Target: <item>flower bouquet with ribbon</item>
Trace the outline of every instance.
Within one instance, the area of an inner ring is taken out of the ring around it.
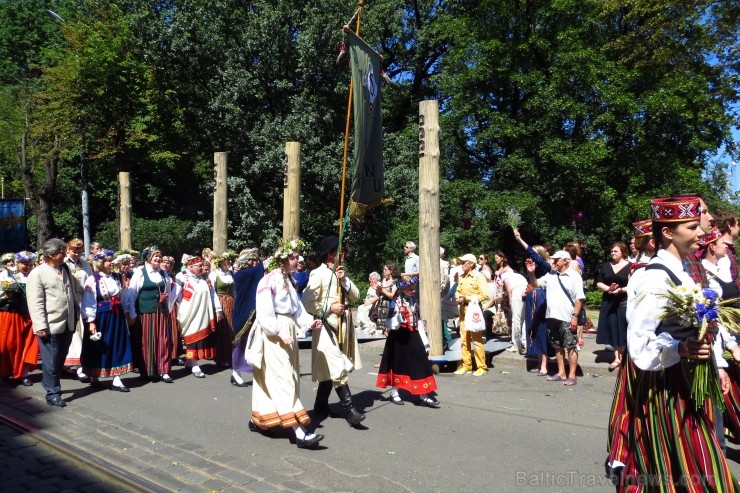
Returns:
[[[682,326],[696,328],[696,338],[701,341],[705,341],[711,346],[713,342],[713,332],[708,330],[711,324],[721,323],[731,331],[735,333],[740,332],[740,310],[729,305],[735,303],[737,299],[720,300],[717,292],[711,289],[703,288],[699,285],[689,287],[681,285],[677,286],[668,279],[669,289],[657,295],[668,300],[664,312],[658,317],[662,320],[670,320]],[[710,356],[709,360],[701,361],[690,361],[682,360],[683,369],[687,372],[691,382],[691,395],[697,409],[709,398],[724,411],[724,397],[722,393],[721,384],[717,376],[717,370],[714,358]]]

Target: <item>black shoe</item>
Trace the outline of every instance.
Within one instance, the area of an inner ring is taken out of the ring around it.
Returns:
[[[201,371],[196,371],[192,372],[193,375],[194,376],[197,378],[204,378],[207,376]]]
[[[258,427],[254,422],[250,420],[248,423],[248,429],[252,432],[256,432],[269,437],[273,436],[273,431],[274,430],[270,429],[265,430]]]
[[[393,395],[391,396],[390,397],[390,401],[394,404],[399,405],[403,405],[404,403],[400,396],[398,395]]]
[[[86,376],[78,379],[82,383],[90,383],[92,381],[90,377],[88,376]]]
[[[323,440],[324,436],[325,435],[317,434],[312,437],[313,438],[308,439],[304,438],[304,439],[296,439],[296,444],[298,448],[312,448],[319,444],[320,441]]]
[[[439,408],[440,404],[438,400],[435,398],[430,396],[426,396],[426,397],[420,399],[420,405],[421,405],[432,408]]]
[[[240,382],[242,383],[237,383],[235,378],[232,374],[231,379],[231,384],[238,387],[247,387],[248,385],[249,384],[245,381]]]
[[[124,385],[116,386],[118,385],[113,385],[111,388],[111,390],[113,390],[126,393],[130,392],[130,389]]]
[[[179,358],[175,361],[177,361],[177,365],[181,366],[185,366],[186,362],[185,359],[181,358]]]
[[[173,383],[173,379],[168,375],[166,375],[162,377],[162,381],[169,384]]]
[[[47,404],[51,406],[64,407],[67,405],[65,401],[59,396],[48,399],[47,400]]]
[[[28,387],[33,385],[33,383],[29,377],[24,377],[23,379],[22,377],[21,383],[23,386],[27,386]]]

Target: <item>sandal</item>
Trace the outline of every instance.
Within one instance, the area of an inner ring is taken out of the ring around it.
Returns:
[[[567,378],[564,383],[565,386],[575,386],[577,383],[576,379],[572,378]]]
[[[564,378],[556,374],[555,375],[549,376],[547,377],[547,381],[553,382],[557,382],[566,381],[566,378]]]

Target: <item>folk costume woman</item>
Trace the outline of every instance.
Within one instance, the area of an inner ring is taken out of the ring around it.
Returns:
[[[215,337],[215,359],[216,363],[223,367],[227,368],[231,367],[232,359],[232,342],[234,337],[233,322],[234,298],[234,279],[231,269],[233,252],[225,252],[218,257],[214,261],[217,267],[207,277],[214,288],[222,310],[223,316],[220,321],[216,324]]]
[[[170,354],[172,365],[184,365],[185,361],[181,357],[183,345],[181,337],[179,334],[177,319],[177,315],[178,303],[176,302],[171,304],[170,315],[172,331],[172,342]],[[160,266],[163,271],[167,273],[172,282],[175,282],[174,263],[174,258],[171,256],[162,256]]]
[[[23,251],[15,254],[16,270],[3,277],[0,292],[0,378],[13,380],[25,386],[31,386],[32,382],[28,375],[30,370],[35,368],[38,360],[39,352],[38,340],[33,331],[25,294],[26,277],[32,270],[36,256],[33,252]]]
[[[67,241],[67,252],[64,261],[77,282],[73,284],[76,292],[76,298],[79,304],[77,307],[81,314],[81,302],[85,284],[87,277],[92,276],[92,268],[87,260],[82,258],[84,251],[84,245],[82,240],[75,238]],[[83,373],[81,362],[81,355],[83,332],[83,325],[81,317],[77,324],[64,365],[68,369],[76,368],[77,377],[83,382],[88,382],[88,376]]]
[[[296,338],[310,329],[319,329],[322,321],[316,320],[304,309],[293,284],[291,274],[297,265],[302,240],[294,240],[287,243],[276,252],[270,266],[274,269],[260,281],[257,290],[256,317],[260,328],[255,335],[263,346],[262,362],[253,369],[254,387],[252,394],[252,411],[249,426],[251,431],[266,430],[277,427],[291,428],[295,431],[296,445],[300,448],[310,448],[316,446],[325,436],[307,432],[304,427],[311,421],[299,397],[299,350]]]
[[[173,381],[169,374],[171,369],[171,351],[173,334],[177,329],[171,326],[170,310],[177,295],[177,286],[160,267],[162,255],[158,247],[150,246],[141,253],[145,262],[144,266],[136,269],[129,284],[129,296],[132,301],[129,306],[129,313],[132,320],[140,319],[138,328],[140,332],[137,338],[132,337],[132,341],[138,342],[141,347],[133,349],[141,351],[140,375],[144,378],[149,377],[155,382],[161,378],[164,383],[172,383]]]
[[[232,353],[232,369],[231,384],[237,387],[244,387],[248,385],[241,376],[241,372],[252,372],[252,368],[245,359],[245,352],[249,331],[249,326],[250,315],[254,316],[256,305],[256,296],[258,283],[264,276],[265,270],[259,257],[258,248],[244,249],[235,263],[234,284],[234,299],[233,326],[236,333]]]
[[[382,388],[392,386],[390,400],[393,404],[402,405],[403,401],[399,394],[399,389],[403,389],[414,395],[419,396],[421,405],[434,408],[439,407],[439,401],[430,393],[435,391],[437,386],[427,352],[419,331],[419,308],[416,296],[416,285],[419,278],[404,276],[398,284],[401,295],[395,300],[397,314],[387,319],[388,333],[375,386]]]
[[[199,359],[214,359],[216,353],[215,348],[215,339],[213,335],[215,331],[217,322],[221,320],[223,316],[222,309],[212,283],[202,275],[204,260],[200,257],[192,257],[187,260],[186,269],[182,274],[183,284],[177,299],[179,303],[177,317],[181,335],[185,343],[186,349],[186,367],[190,368],[193,375],[197,378],[206,378],[199,366]]]
[[[630,426],[632,403],[628,389],[633,387],[635,379],[635,367],[628,354],[624,350],[619,367],[615,383],[613,400],[609,419],[607,439],[607,448],[608,454],[605,464],[606,476],[611,476],[614,483],[618,483],[629,453],[626,437]],[[645,268],[655,252],[655,244],[652,231],[652,218],[632,223],[636,252],[635,260],[631,265],[630,277]],[[635,283],[626,287],[627,297],[635,297]]]
[[[126,314],[131,310],[122,304],[130,302],[120,275],[112,272],[113,251],[109,250],[94,255],[92,259],[94,274],[86,279],[82,303],[82,315],[86,325],[82,346],[82,360],[84,373],[90,377],[93,385],[96,385],[100,377],[114,377],[111,389],[123,392],[130,392],[119,377],[133,370],[133,354]]]
[[[728,246],[722,239],[723,233],[715,226],[709,234],[702,237],[699,250],[695,254],[696,258],[701,260],[701,265],[706,271],[710,289],[716,291],[723,300],[736,299],[740,297],[740,291],[737,285],[733,280],[729,268],[725,269],[720,267],[720,260],[728,255]],[[739,442],[740,435],[740,373],[735,363],[740,361],[740,349],[735,338],[720,325],[720,331],[718,338],[722,346],[733,355],[729,359],[726,370],[730,379],[730,390],[725,396],[725,410],[722,416],[717,421],[717,431],[719,440],[725,450],[723,438],[725,427],[728,431],[728,435],[734,444]]]
[[[700,200],[694,196],[651,200],[654,237],[659,249],[646,268],[635,273],[629,280],[627,314],[628,322],[627,345],[629,356],[635,367],[634,383],[627,389],[626,402],[632,407],[628,411],[630,421],[626,434],[628,454],[618,490],[623,491],[645,491],[644,478],[661,482],[653,486],[663,491],[712,492],[733,492],[738,490],[721,449],[714,429],[712,397],[701,396],[698,402],[692,390],[696,378],[703,378],[707,388],[715,388],[721,382],[723,391],[727,392],[727,376],[723,369],[716,370],[719,358],[712,348],[714,335],[710,329],[704,339],[698,339],[698,327],[694,325],[688,327],[677,318],[668,316],[670,306],[666,296],[670,288],[668,281],[687,288],[695,287],[694,281],[684,269],[684,260],[699,246],[701,211]],[[702,364],[707,365],[705,374],[699,371]]]

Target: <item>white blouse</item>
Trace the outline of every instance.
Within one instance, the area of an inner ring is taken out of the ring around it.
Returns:
[[[277,314],[290,315],[298,326],[299,338],[309,329],[313,322],[313,318],[304,308],[291,282],[284,277],[279,269],[275,269],[260,280],[257,288],[256,303],[256,317],[266,335],[277,335],[283,337],[290,335],[286,333],[280,333],[281,329],[277,322]]]
[[[659,294],[668,290],[669,286],[666,282],[670,279],[667,273],[661,270],[652,270],[638,269],[629,280],[627,288],[628,295],[627,310],[628,329],[627,334],[627,346],[630,356],[637,367],[643,370],[658,370],[670,367],[680,362],[678,349],[680,341],[665,332],[658,335],[655,332],[660,322],[659,318],[664,311],[668,301]],[[692,287],[697,285],[684,269],[682,261],[661,248],[651,260],[650,264],[658,263],[666,266],[681,280],[683,286]],[[722,356],[721,337],[719,337],[712,350],[719,368],[727,366]]]
[[[127,306],[130,301],[129,297],[125,293],[126,289],[113,277],[100,272],[100,291],[104,300],[108,301],[113,297],[119,297],[124,309],[125,313],[129,313],[131,309]],[[94,274],[86,279],[82,301],[82,314],[86,322],[94,322],[97,308],[97,293],[95,283],[95,277]]]

